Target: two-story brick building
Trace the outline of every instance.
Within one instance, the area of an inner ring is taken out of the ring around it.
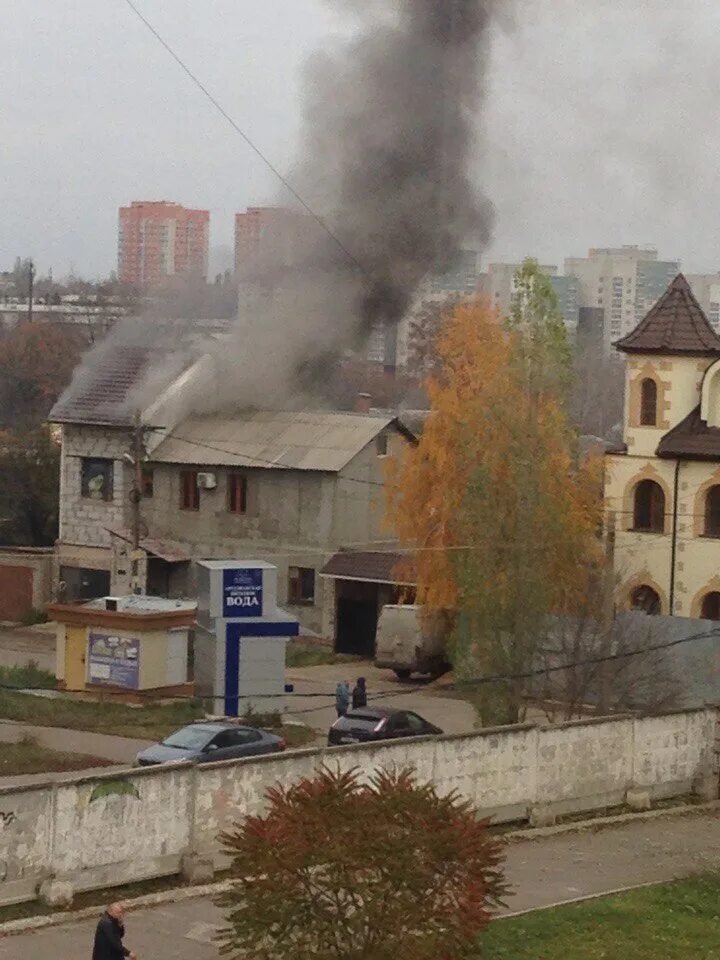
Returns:
[[[190,416],[173,423],[174,404],[155,403],[142,412],[144,449],[138,531],[139,551],[133,552],[134,530],[133,391],[153,359],[143,350],[124,350],[108,358],[94,382],[86,377],[53,410],[50,420],[62,424],[60,535],[57,547],[59,575],[67,599],[127,593],[135,587],[152,594],[172,596],[193,595],[193,559],[238,557],[266,560],[278,565],[280,604],[294,611],[307,632],[331,639],[342,649],[371,651],[378,607],[395,599],[396,585],[391,571],[398,557],[386,552],[389,534],[383,522],[385,461],[415,437],[393,416],[321,411],[241,411],[220,416]],[[342,576],[348,550],[353,554],[353,571]]]

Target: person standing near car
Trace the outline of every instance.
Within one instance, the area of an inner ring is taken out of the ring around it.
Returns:
[[[92,960],[123,960],[127,958],[131,960],[136,960],[136,954],[128,948],[124,946],[123,941],[125,931],[124,924],[124,909],[120,903],[114,903],[109,905],[97,925],[92,956]]]
[[[337,684],[335,697],[336,701],[336,709],[338,717],[342,717],[346,715],[350,704],[350,684],[346,681],[342,681]]]
[[[366,681],[364,677],[359,677],[352,693],[352,705],[353,709],[365,707],[367,706],[367,698]]]

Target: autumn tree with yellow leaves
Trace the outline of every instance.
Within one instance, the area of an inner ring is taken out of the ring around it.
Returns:
[[[451,656],[457,679],[521,674],[530,670],[554,616],[571,613],[584,602],[600,560],[601,492],[596,464],[579,461],[566,407],[570,384],[569,353],[553,290],[532,260],[523,265],[516,282],[518,293],[510,318],[502,319],[484,300],[459,305],[446,320],[438,342],[439,370],[428,382],[431,411],[419,444],[389,466],[388,518],[406,546],[416,548],[418,601],[427,611],[450,610],[454,615]],[[514,722],[521,716],[524,682],[510,681],[481,685],[480,709],[484,722]]]

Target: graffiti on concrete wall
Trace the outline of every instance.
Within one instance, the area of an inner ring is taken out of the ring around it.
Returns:
[[[130,796],[136,799],[140,799],[137,789],[132,783],[125,781],[110,781],[98,785],[93,789],[88,802],[92,803],[102,798],[112,796]]]

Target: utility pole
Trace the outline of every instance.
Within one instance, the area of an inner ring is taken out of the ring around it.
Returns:
[[[35,267],[32,259],[29,260],[28,275],[28,312],[27,317],[30,324],[33,320],[33,295],[34,289]]]
[[[144,440],[144,429],[139,411],[134,416],[131,444],[131,453],[127,458],[133,469],[134,477],[133,486],[130,492],[130,499],[132,510],[131,532],[132,536],[131,571],[131,593],[136,594],[141,592],[140,586],[139,567],[141,557],[140,544],[140,535],[141,523],[140,506],[143,490],[143,462],[146,455]]]
[[[614,641],[615,605],[615,585],[614,572],[616,529],[616,515],[614,510],[607,513],[605,545],[606,572],[603,587],[605,592],[603,616],[602,620],[603,642],[600,650],[601,656],[614,656],[616,645]],[[597,709],[599,715],[605,715],[608,709],[610,697],[611,661],[605,661],[600,664],[600,685]]]
[[[133,550],[138,550],[140,537],[140,502],[142,495],[142,461],[144,454],[144,438],[143,429],[139,413],[136,413],[134,420],[132,443],[132,452],[134,471],[134,485],[131,498],[133,507],[132,536]]]

